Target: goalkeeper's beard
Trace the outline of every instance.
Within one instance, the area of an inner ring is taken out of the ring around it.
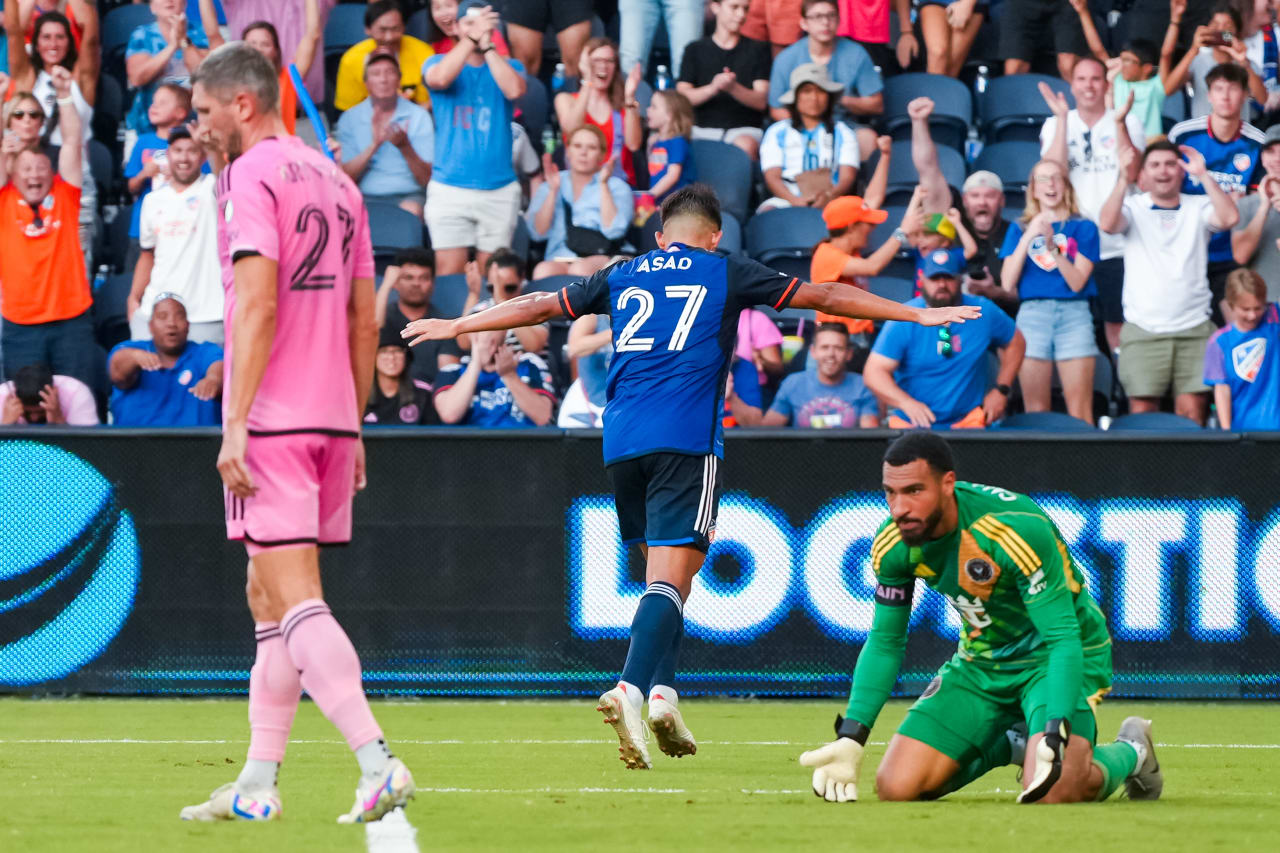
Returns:
[[[902,522],[915,520],[910,516],[904,516],[895,520],[902,535],[903,541],[909,546],[919,546],[924,542],[936,538],[934,534],[943,516],[943,508],[939,507],[925,519],[920,528],[920,535],[911,535],[902,529]]]

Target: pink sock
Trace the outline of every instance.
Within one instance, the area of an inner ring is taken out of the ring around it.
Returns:
[[[333,617],[327,605],[321,599],[308,599],[291,608],[281,620],[281,631],[291,660],[301,675],[301,685],[314,700],[328,720],[337,727],[353,750],[382,737],[382,733],[372,714],[362,688],[360,663],[354,648],[346,634]]]
[[[252,734],[247,758],[281,763],[283,759],[289,734],[301,693],[301,683],[299,674],[290,657],[277,622],[260,622],[255,625],[257,644],[257,656],[250,675],[249,696],[249,717]]]

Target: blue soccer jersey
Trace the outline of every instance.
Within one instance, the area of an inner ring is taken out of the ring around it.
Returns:
[[[1226,384],[1231,393],[1232,429],[1237,431],[1258,430],[1280,430],[1280,314],[1274,302],[1267,309],[1257,329],[1246,332],[1231,325],[1219,329],[1210,339],[1206,347],[1204,381],[1210,385]]]
[[[610,314],[614,353],[609,367],[604,425],[604,455],[606,464],[658,452],[723,456],[721,413],[725,381],[731,360],[741,309],[764,304],[776,309],[786,308],[801,282],[743,257],[727,257],[674,243],[665,250],[655,250],[630,261],[619,262],[563,289],[559,295],[562,310],[569,319],[588,314]]]
[[[1197,150],[1204,156],[1209,172],[1221,188],[1228,193],[1244,193],[1249,186],[1256,183],[1261,173],[1260,150],[1266,139],[1264,132],[1244,122],[1234,139],[1219,140],[1210,132],[1208,115],[1177,123],[1167,137],[1174,145],[1187,145]],[[1230,231],[1226,230],[1212,236],[1209,247],[1209,263],[1233,261]],[[1183,193],[1201,195],[1206,193],[1200,182],[1188,175],[1184,180]]]

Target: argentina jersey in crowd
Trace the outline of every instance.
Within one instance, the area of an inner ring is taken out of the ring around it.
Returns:
[[[560,291],[561,310],[572,320],[587,314],[610,314],[614,351],[607,378],[607,402],[603,418],[605,465],[654,452],[723,456],[722,409],[725,380],[732,357],[740,310],[762,304],[779,311],[788,305],[801,282],[744,257],[727,257],[674,242],[665,250],[656,250],[631,260],[618,262]]]

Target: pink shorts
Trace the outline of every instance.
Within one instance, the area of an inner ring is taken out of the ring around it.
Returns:
[[[326,545],[347,544],[351,538],[357,440],[354,436],[313,433],[249,436],[246,457],[247,466],[257,491],[247,499],[238,498],[223,489],[228,540],[244,541],[250,556],[267,549],[305,545]]]

